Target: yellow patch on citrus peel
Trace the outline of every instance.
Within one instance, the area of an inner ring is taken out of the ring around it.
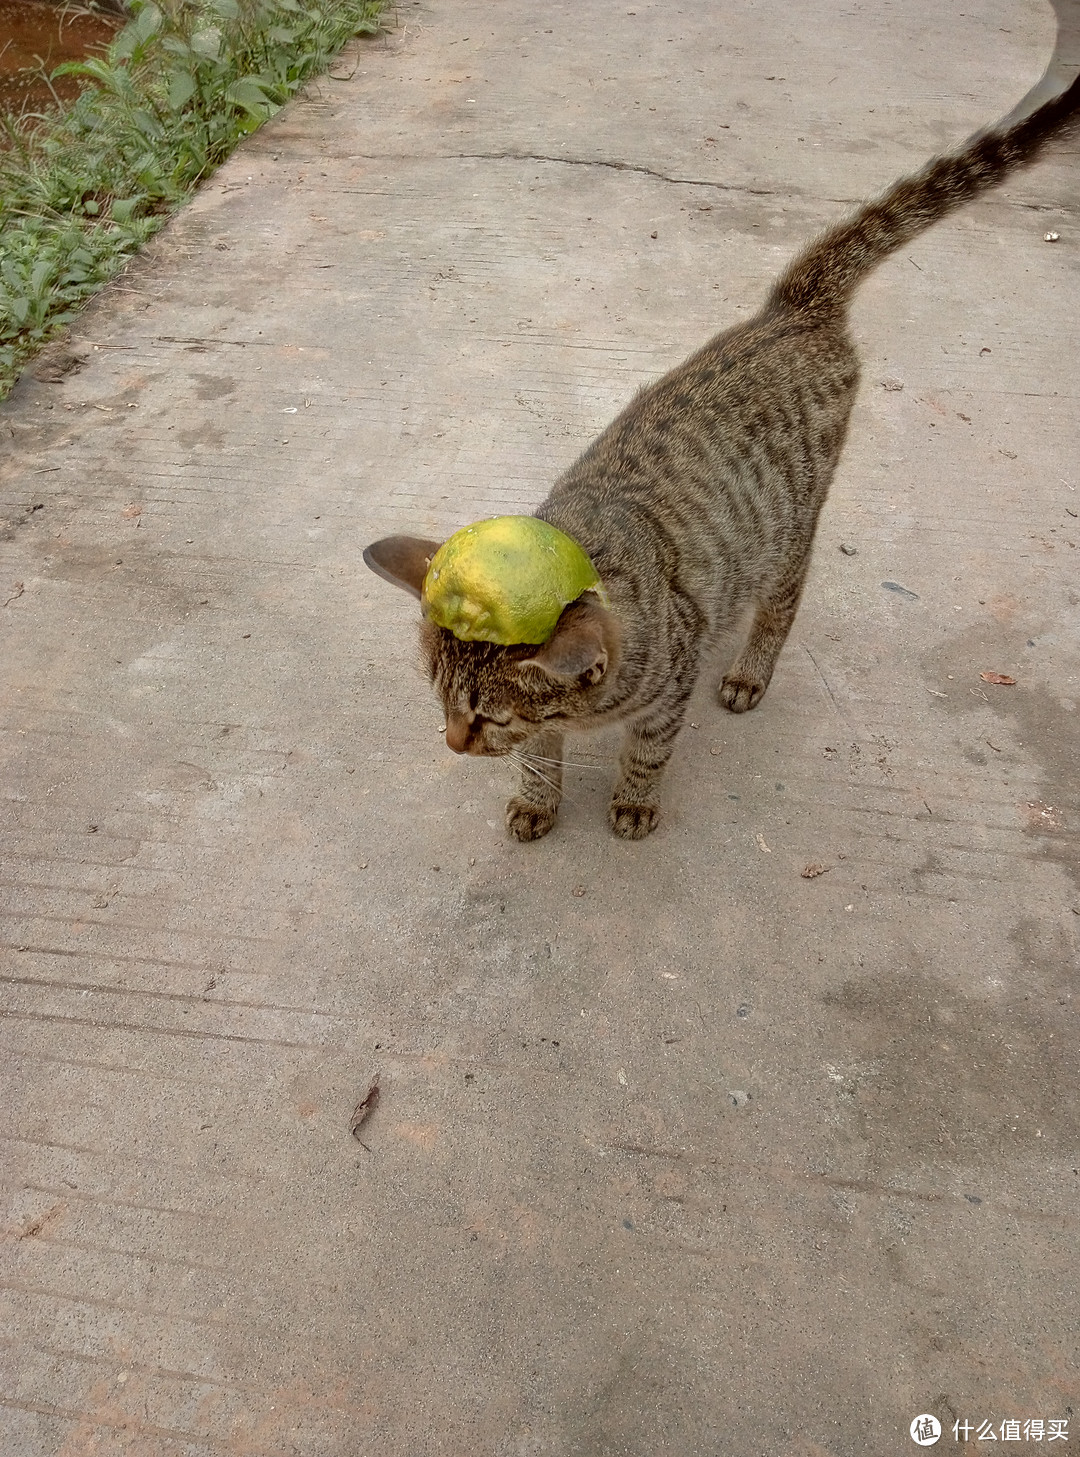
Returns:
[[[422,609],[429,620],[465,641],[481,640],[502,645],[544,643],[550,638],[564,608],[588,590],[596,591],[606,606],[607,600],[594,565],[578,543],[549,523],[533,516],[504,516],[471,524],[455,533],[438,549],[430,564],[422,589]]]

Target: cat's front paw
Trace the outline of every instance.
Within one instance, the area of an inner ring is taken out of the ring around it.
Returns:
[[[609,810],[609,821],[613,832],[619,837],[632,840],[644,839],[655,827],[659,820],[659,812],[656,806],[651,805],[629,804],[613,801]]]
[[[556,813],[554,809],[537,805],[521,797],[515,796],[509,800],[506,809],[506,824],[511,835],[520,842],[526,842],[540,838],[549,832],[555,823]]]
[[[754,708],[763,696],[767,686],[764,682],[745,679],[741,677],[729,675],[723,679],[718,692],[720,703],[732,713],[742,713]]]

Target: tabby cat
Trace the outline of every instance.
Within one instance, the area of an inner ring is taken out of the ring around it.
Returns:
[[[870,270],[929,226],[1033,160],[1051,137],[1075,124],[1080,108],[1080,77],[1062,93],[1010,127],[977,134],[959,152],[934,160],[810,244],[782,274],[757,317],[720,334],[635,399],[563,475],[535,514],[578,541],[596,565],[611,606],[589,592],[565,609],[550,640],[538,648],[462,641],[424,619],[420,631],[424,663],[446,711],[446,743],[457,753],[515,757],[523,770],[520,792],[507,803],[507,828],[521,842],[549,832],[560,802],[564,733],[620,722],[625,726],[620,769],[610,806],[610,826],[621,838],[642,839],[657,825],[659,787],[707,646],[754,613],[745,645],[719,685],[720,703],[734,713],[753,709],[763,697],[796,613],[817,521],[846,436],[860,372],[846,317],[852,293]],[[395,535],[368,546],[363,555],[371,569],[417,596],[438,543]]]

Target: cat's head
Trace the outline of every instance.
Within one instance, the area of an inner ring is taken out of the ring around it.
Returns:
[[[616,619],[590,591],[564,610],[552,635],[545,644],[504,646],[478,641],[461,641],[448,631],[422,618],[420,637],[423,664],[446,712],[446,744],[456,752],[480,755],[506,755],[545,726],[560,731],[582,725],[597,712],[605,681],[615,670],[620,645]],[[363,553],[366,564],[381,577],[419,598],[427,569],[440,543],[396,535],[371,544]]]

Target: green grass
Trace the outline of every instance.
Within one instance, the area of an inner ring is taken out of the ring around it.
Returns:
[[[252,132],[328,62],[352,34],[376,31],[382,0],[174,0],[168,5],[136,0],[132,20],[117,34],[105,57],[59,66],[57,73],[77,74],[85,87],[74,104],[37,117],[0,116],[0,295],[0,399],[9,391],[27,357],[74,318],[84,301],[108,281],[245,135]]]

